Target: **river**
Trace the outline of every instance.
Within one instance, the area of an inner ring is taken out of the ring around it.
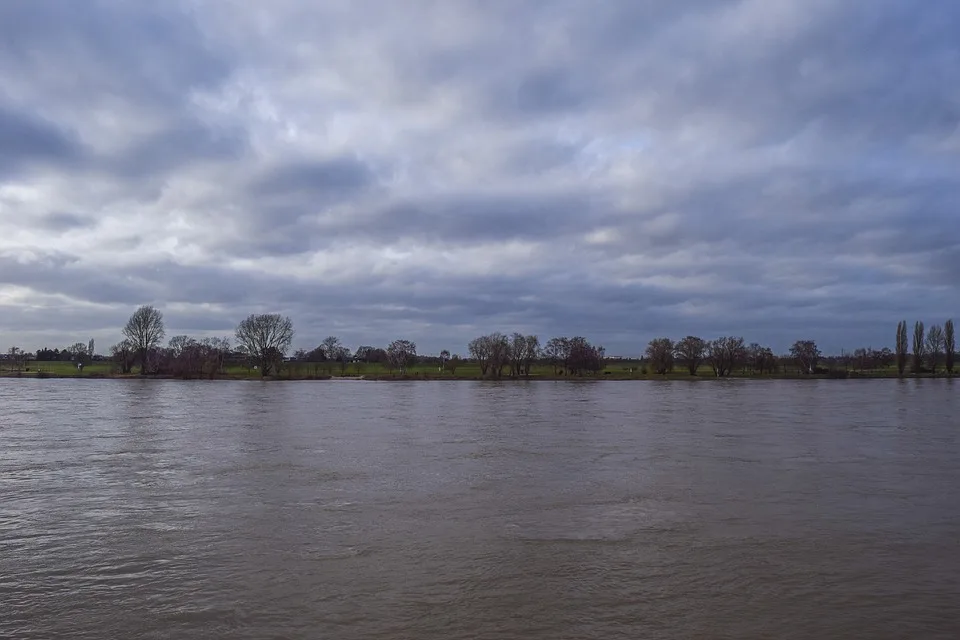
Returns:
[[[815,638],[960,638],[960,385],[947,380],[583,382],[190,382],[135,380],[0,380],[0,638],[308,639]]]

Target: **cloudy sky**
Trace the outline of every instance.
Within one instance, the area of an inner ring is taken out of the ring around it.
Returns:
[[[827,350],[891,344],[897,320],[960,318],[960,6],[952,0],[557,0],[129,1],[3,0],[0,4],[0,346],[35,348],[96,339],[105,351],[137,304],[156,304],[165,314],[169,334],[230,335],[239,320],[253,312],[288,313],[297,327],[296,346],[310,347],[331,333],[353,346],[410,337],[426,352],[463,351],[469,338],[493,330],[588,336],[617,354],[636,354],[651,337],[734,333],[784,351],[795,338],[814,338]]]

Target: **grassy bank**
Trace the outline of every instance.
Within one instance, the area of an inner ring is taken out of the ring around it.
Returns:
[[[286,363],[279,374],[269,378],[273,380],[306,380],[355,379],[389,381],[400,380],[476,380],[483,379],[479,365],[472,363],[462,363],[453,373],[448,370],[440,371],[437,365],[422,364],[412,367],[402,376],[380,364],[354,363],[341,368],[338,364]],[[692,376],[684,369],[661,375],[649,372],[640,362],[618,362],[609,364],[602,372],[575,376],[560,374],[551,366],[535,366],[528,377],[511,378],[505,375],[504,380],[717,380],[710,367],[699,367],[697,376]],[[4,367],[0,368],[0,376],[27,378],[82,378],[97,379],[140,378],[139,373],[119,374],[111,362],[94,362],[79,370],[71,362],[31,362],[24,370],[18,371]],[[761,374],[745,370],[738,371],[729,377],[737,379],[867,379],[898,378],[895,367],[865,371],[843,370],[807,376],[790,369]],[[258,370],[242,366],[229,366],[215,378],[234,380],[255,380],[262,379]],[[909,374],[904,377],[947,377],[943,372],[936,376],[925,374],[915,375]],[[147,377],[166,379],[177,378],[169,374]]]

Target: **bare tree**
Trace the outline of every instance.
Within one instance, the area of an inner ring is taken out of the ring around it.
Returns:
[[[906,368],[908,353],[908,339],[907,324],[905,320],[898,323],[897,330],[896,342],[895,346],[897,367],[899,376],[903,376]]]
[[[401,376],[405,374],[408,367],[415,363],[417,355],[416,346],[414,342],[407,340],[395,340],[387,347],[387,354],[389,362],[400,371]]]
[[[340,366],[340,375],[342,376],[346,375],[346,371],[349,364],[352,358],[352,354],[349,348],[343,346],[338,353],[337,361]]]
[[[451,374],[451,375],[455,375],[457,369],[462,360],[458,354],[453,354],[449,359],[447,366]]]
[[[954,362],[956,350],[956,346],[953,320],[950,319],[945,322],[944,331],[945,368],[948,373],[952,375],[954,368]]]
[[[119,343],[114,345],[110,349],[111,359],[116,363],[122,374],[130,374],[136,353],[136,350],[133,345],[129,340],[124,340]]]
[[[674,343],[668,338],[657,338],[649,342],[645,353],[655,373],[660,375],[664,375],[673,370]]]
[[[917,321],[914,326],[913,343],[913,369],[914,373],[921,373],[923,368],[923,362],[926,352],[925,329],[922,321]]]
[[[123,330],[123,334],[130,343],[134,351],[138,354],[141,368],[141,375],[146,375],[148,371],[148,355],[151,350],[159,346],[165,335],[165,331],[162,313],[150,305],[145,305],[138,308],[130,318]]]
[[[219,370],[221,355],[217,353],[218,349],[219,339],[206,339],[199,341],[186,335],[180,335],[170,338],[164,359],[164,367],[167,373],[181,377],[185,379],[202,378],[205,374],[211,377]]]
[[[599,373],[605,366],[605,348],[593,345],[583,337],[577,336],[569,339],[569,354],[567,364],[569,372],[573,375],[581,375],[586,372]]]
[[[225,337],[215,337],[213,338],[205,338],[202,343],[207,350],[207,354],[210,362],[210,375],[223,373],[225,360],[231,349],[231,344],[229,338]]]
[[[480,367],[482,377],[489,375],[494,378],[499,378],[502,374],[502,368],[511,363],[512,352],[511,343],[508,337],[501,333],[497,332],[489,335],[481,336],[471,341],[468,346],[471,356],[476,359]]]
[[[476,360],[480,368],[481,373],[481,377],[485,377],[489,368],[491,351],[490,341],[488,336],[481,336],[470,341],[468,345],[468,350],[472,358]]]
[[[445,349],[440,352],[439,357],[440,365],[438,370],[442,373],[445,371],[447,362],[450,360],[450,351]]]
[[[926,348],[932,374],[936,374],[937,366],[944,349],[945,340],[944,329],[938,325],[932,325],[927,333],[926,342]]]
[[[78,342],[67,348],[67,350],[70,354],[71,360],[81,366],[85,365],[87,360],[87,347],[84,343]]]
[[[697,375],[698,368],[703,361],[707,348],[707,344],[705,340],[695,336],[687,336],[676,343],[675,348],[676,355],[683,363],[691,376]]]
[[[338,337],[333,336],[329,336],[322,341],[320,348],[322,349],[327,362],[331,363],[335,362],[340,364],[341,376],[345,373],[346,362],[350,354],[348,349],[343,345]],[[328,366],[328,374],[331,372]]]
[[[791,356],[796,360],[803,373],[812,374],[816,372],[818,362],[822,355],[814,340],[801,340],[795,342],[790,349]]]
[[[90,358],[92,359],[95,353],[95,341],[92,337],[88,342],[87,352]]]
[[[520,333],[513,333],[509,340],[509,352],[511,376],[529,376],[532,364],[539,355],[539,338],[535,335],[529,335],[525,336]]]
[[[8,351],[8,360],[17,372],[22,371],[25,364],[26,353],[20,348],[16,346],[11,346]]]
[[[540,357],[540,343],[538,335],[527,335],[525,338],[525,347],[522,360],[522,370],[524,376],[530,376],[532,364]]]
[[[252,314],[239,324],[236,330],[236,337],[238,344],[242,346],[248,355],[260,368],[261,376],[268,376],[274,370],[278,370],[285,354],[290,347],[294,334],[293,324],[291,318],[275,314]]]
[[[522,371],[525,352],[526,352],[526,339],[523,334],[516,332],[510,336],[509,341],[508,353],[511,377],[519,377]]]
[[[178,358],[182,356],[184,351],[191,345],[195,343],[194,339],[185,335],[176,335],[171,338],[168,343],[168,349],[170,350],[172,358]]]
[[[895,357],[894,352],[887,347],[885,347],[879,350],[871,350],[873,363],[876,368],[886,369],[893,365],[895,361]]]
[[[324,353],[327,360],[336,360],[336,355],[342,347],[340,339],[335,336],[328,336],[321,342],[320,346]]]
[[[707,345],[706,358],[717,377],[725,377],[730,375],[739,362],[743,361],[746,351],[743,338],[739,337],[728,336],[717,339]]]
[[[493,378],[500,378],[502,375],[502,369],[510,363],[510,343],[508,337],[501,333],[497,332],[488,336],[490,343],[490,372]]]
[[[567,369],[570,356],[570,340],[565,337],[556,337],[549,340],[543,350],[543,355],[547,362],[553,366],[554,375]]]
[[[762,375],[766,372],[773,373],[776,368],[776,358],[772,350],[768,347],[764,347],[757,343],[751,343],[747,349],[747,356],[750,365],[755,373]]]

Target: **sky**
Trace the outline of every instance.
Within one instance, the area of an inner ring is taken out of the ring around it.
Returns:
[[[103,353],[138,305],[153,304],[164,313],[168,335],[227,336],[250,313],[282,313],[295,321],[295,347],[311,348],[329,334],[354,347],[411,338],[422,353],[465,352],[470,338],[495,331],[584,336],[616,355],[636,355],[655,337],[739,335],[783,352],[797,339],[815,339],[824,351],[892,345],[898,320],[939,323],[960,313],[960,4],[950,0],[603,0],[333,0],[323,1],[169,0],[164,2],[4,0],[0,4],[0,347],[58,347],[94,338]]]

